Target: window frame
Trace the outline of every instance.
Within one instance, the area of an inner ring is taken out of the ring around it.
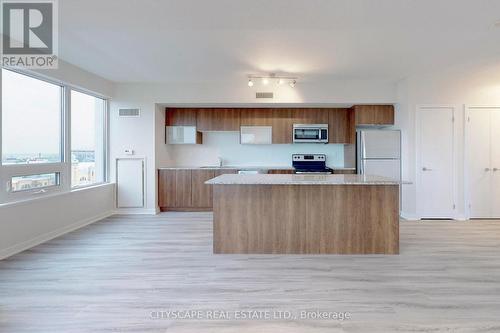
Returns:
[[[61,87],[60,134],[60,146],[61,162],[55,163],[15,164],[3,164],[0,158],[0,204],[33,199],[84,188],[109,183],[109,97],[66,83],[32,71],[22,69],[7,67],[1,67],[2,71],[4,69]],[[105,101],[105,105],[103,125],[104,177],[102,182],[81,186],[71,187],[71,90],[87,94]],[[60,181],[59,185],[44,188],[42,192],[40,188],[14,192],[10,190],[12,177],[41,174],[45,173],[59,173]],[[0,143],[1,141],[2,117],[2,107],[0,102]],[[2,156],[2,144],[0,144],[0,157]],[[4,82],[0,79],[0,89]]]

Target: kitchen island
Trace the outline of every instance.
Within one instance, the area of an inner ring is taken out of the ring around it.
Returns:
[[[227,174],[211,179],[205,183],[213,186],[213,209],[214,213],[213,234],[213,252],[223,254],[399,254],[399,183],[385,177],[362,175],[270,175],[266,174],[248,175]]]

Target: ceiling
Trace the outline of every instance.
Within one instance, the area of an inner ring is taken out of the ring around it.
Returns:
[[[298,75],[302,81],[337,79],[372,79],[397,80],[417,72],[469,61],[500,61],[500,28],[494,26],[500,20],[500,0],[289,0],[204,0],[65,0],[59,2],[59,55],[64,60],[115,82],[187,82],[232,81],[243,78],[248,74],[276,72]]]

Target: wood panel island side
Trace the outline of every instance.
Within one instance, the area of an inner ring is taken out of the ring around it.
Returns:
[[[213,234],[213,251],[217,254],[399,254],[399,183],[383,177],[363,175],[273,175],[266,174],[246,175],[223,175],[205,182],[213,186],[213,209],[214,213]]]

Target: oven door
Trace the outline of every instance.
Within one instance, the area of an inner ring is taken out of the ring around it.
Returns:
[[[294,127],[293,132],[293,142],[301,143],[305,143],[309,142],[314,143],[328,141],[327,135],[327,131],[326,129],[311,127]]]

